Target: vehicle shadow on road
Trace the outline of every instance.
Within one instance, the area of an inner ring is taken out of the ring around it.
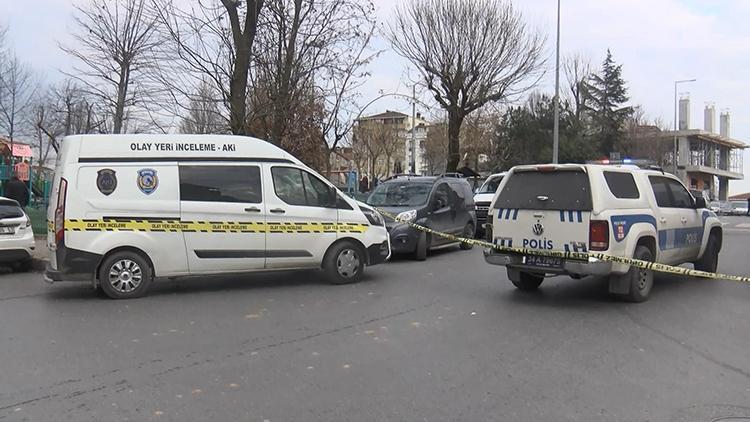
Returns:
[[[235,292],[268,289],[293,288],[303,286],[314,286],[334,288],[339,287],[346,287],[332,285],[327,281],[323,272],[314,270],[304,271],[305,270],[244,274],[201,276],[195,276],[173,279],[160,279],[153,283],[145,297],[208,292],[214,292],[231,291]],[[60,300],[71,300],[93,298],[107,298],[104,294],[91,288],[89,284],[66,285],[60,284],[46,294],[49,299]],[[365,272],[359,284],[377,281]]]
[[[596,306],[609,303],[627,303],[608,293],[608,277],[588,277],[578,280],[562,276],[545,280],[538,291],[526,292],[515,289],[508,291],[504,291],[498,295],[500,300],[522,305],[553,307],[585,307],[590,304]],[[657,274],[654,283],[649,300],[657,300],[664,295],[689,294],[698,290],[712,289],[704,284],[713,282],[712,281],[668,274]]]

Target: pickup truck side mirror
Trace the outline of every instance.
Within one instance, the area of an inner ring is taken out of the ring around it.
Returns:
[[[694,208],[698,209],[706,208],[706,202],[704,198],[700,197],[699,198],[695,198]]]

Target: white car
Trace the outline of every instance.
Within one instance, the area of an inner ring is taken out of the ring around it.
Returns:
[[[484,233],[484,226],[487,221],[487,216],[491,202],[495,195],[497,189],[506,173],[491,174],[478,189],[475,190],[474,201],[477,218],[477,234],[481,234]]]
[[[46,282],[71,281],[91,281],[112,298],[125,299],[144,295],[155,278],[297,269],[323,269],[333,284],[358,282],[366,267],[384,262],[391,256],[390,242],[383,218],[371,208],[344,195],[326,180],[289,153],[263,140],[247,137],[215,135],[83,135],[66,137],[58,157],[48,215],[48,245],[52,254],[45,275]]]
[[[17,201],[4,197],[0,197],[0,263],[13,266],[16,269],[25,271],[31,268],[32,255],[35,248],[35,242],[30,219],[19,205]]]
[[[743,216],[747,215],[748,211],[748,202],[745,200],[733,200],[735,201],[730,201],[731,209],[729,210],[729,214],[735,216]]]
[[[715,214],[707,209],[704,198],[694,198],[676,177],[660,171],[639,169],[634,166],[568,165],[538,165],[514,167],[502,181],[491,207],[491,240],[501,246],[546,250],[581,252],[596,251],[611,255],[675,265],[691,262],[701,271],[716,272],[723,236],[721,223]],[[653,282],[653,272],[624,264],[612,263],[591,259],[584,261],[505,253],[492,249],[484,252],[487,263],[507,266],[508,276],[515,286],[523,291],[537,289],[548,274],[565,274],[578,278],[589,275],[610,275],[609,289],[611,293],[630,301],[639,302],[648,298]]]

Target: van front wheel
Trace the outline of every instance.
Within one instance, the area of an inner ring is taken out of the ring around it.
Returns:
[[[141,297],[147,292],[153,280],[153,271],[149,263],[138,253],[127,251],[122,251],[114,254],[106,258],[100,267],[99,276],[99,284],[103,292],[109,297],[113,299],[127,299]]]
[[[324,264],[324,269],[328,279],[333,284],[344,284],[353,283],[359,281],[363,274],[366,263],[366,258],[361,248],[357,245],[349,241],[345,241],[337,244],[331,249],[327,253]]]

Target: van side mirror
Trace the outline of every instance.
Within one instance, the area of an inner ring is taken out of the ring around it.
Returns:
[[[699,198],[695,198],[695,202],[694,205],[696,209],[699,209],[706,208],[706,202],[704,198],[700,197]]]

